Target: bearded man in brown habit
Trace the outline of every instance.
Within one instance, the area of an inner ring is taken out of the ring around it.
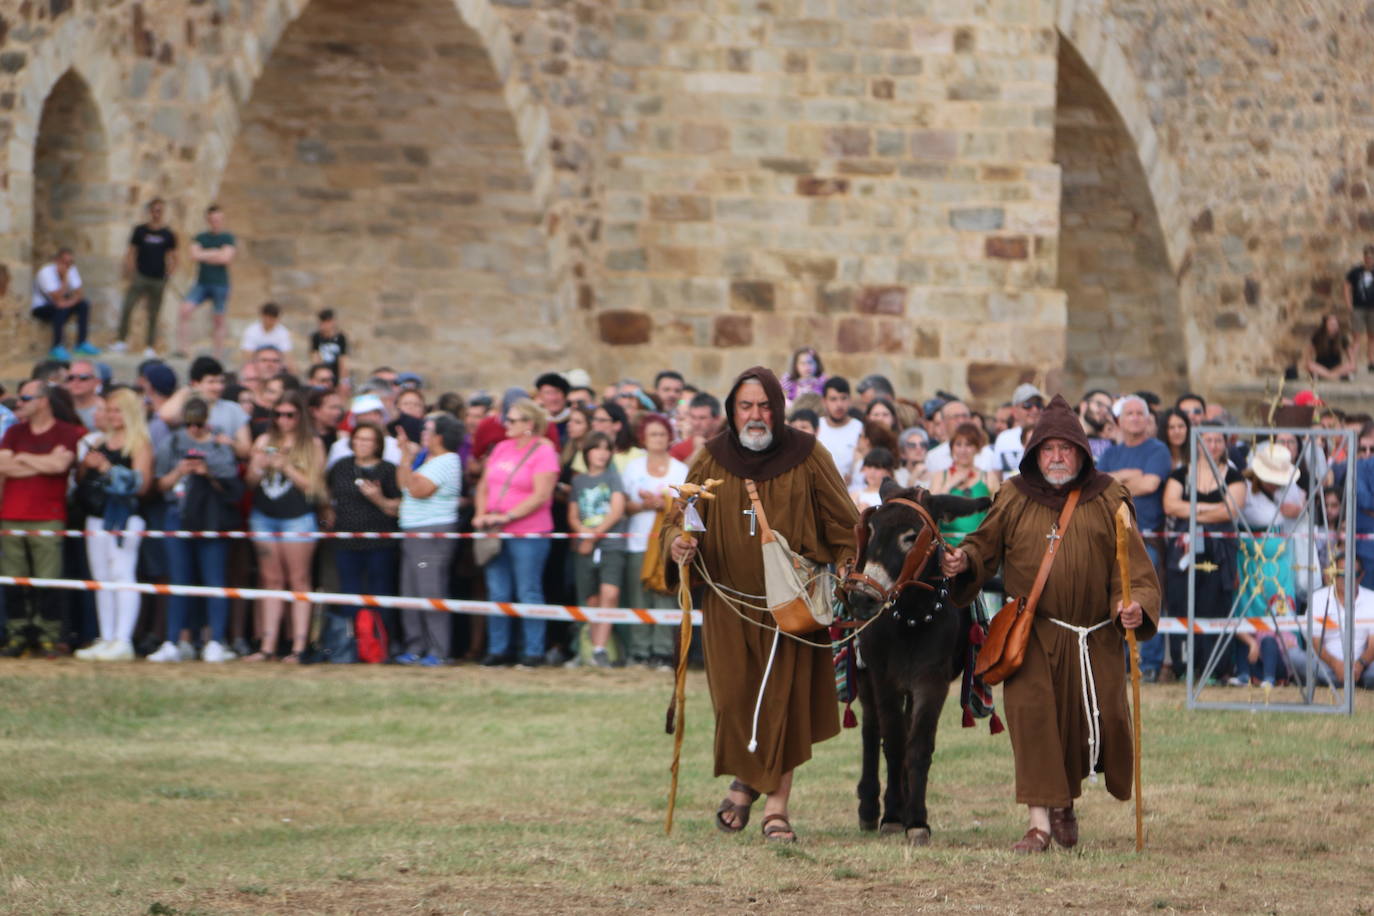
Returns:
[[[999,491],[990,511],[978,530],[942,558],[943,573],[953,579],[954,604],[968,604],[984,581],[1001,568],[1008,596],[1028,596],[1050,537],[1060,538],[1058,553],[1037,607],[1022,667],[1005,681],[1003,703],[1014,754],[1016,798],[1029,810],[1029,830],[1012,848],[1023,853],[1047,851],[1052,840],[1067,848],[1076,845],[1079,831],[1072,801],[1081,794],[1083,778],[1104,771],[1108,792],[1122,801],[1131,797],[1133,760],[1130,718],[1126,699],[1123,639],[1126,628],[1135,628],[1138,641],[1150,638],[1157,629],[1160,593],[1151,562],[1135,525],[1129,533],[1131,603],[1122,606],[1121,574],[1116,555],[1116,509],[1131,498],[1125,485],[1095,468],[1087,439],[1068,402],[1056,395],[1037,422],[1015,478]],[[1079,502],[1063,532],[1055,528],[1070,491],[1080,489]]]
[[[783,391],[772,371],[758,366],[740,375],[726,401],[727,428],[706,442],[691,466],[687,482],[701,484],[710,479],[722,480],[714,499],[697,504],[706,531],[687,538],[680,517],[665,523],[659,547],[667,552],[669,578],[675,582],[678,563],[699,558],[711,580],[739,603],[731,603],[714,589],[707,590],[702,606],[706,672],[716,719],[714,750],[715,774],[735,777],[715,817],[719,830],[736,834],[748,824],[751,806],[761,793],[766,794],[762,827],[768,841],[795,842],[788,806],[795,768],[810,758],[813,744],[838,734],[839,724],[831,651],[826,630],[819,630],[805,642],[782,635],[775,643],[772,616],[746,606],[764,604],[765,584],[759,525],[745,483],[754,480],[769,527],[785,536],[792,550],[815,562],[841,564],[854,556],[857,513],[830,455],[815,438],[785,425]]]

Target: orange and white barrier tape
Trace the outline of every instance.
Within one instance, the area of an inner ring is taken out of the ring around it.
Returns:
[[[1272,634],[1277,631],[1292,632],[1307,632],[1308,626],[1304,619],[1293,617],[1280,617],[1276,628],[1273,619],[1266,617],[1247,617],[1238,622],[1227,618],[1195,618],[1192,632],[1199,634],[1219,634],[1227,631],[1259,635]],[[1166,634],[1186,634],[1189,630],[1187,617],[1162,617],[1159,622],[1158,632]],[[1313,632],[1323,629],[1339,629],[1341,621],[1332,619],[1314,621],[1312,628]],[[1358,616],[1355,620],[1357,626],[1374,626],[1374,617]]]
[[[0,586],[6,585],[86,591],[132,591],[146,594],[217,598],[276,599],[355,607],[410,609],[575,622],[679,625],[682,611],[675,609],[608,608],[478,601],[461,599],[382,596],[320,592],[299,592],[287,590],[84,580],[0,576]],[[701,624],[700,611],[692,611],[693,624]]]
[[[526,539],[573,540],[594,538],[623,539],[629,536],[623,532],[610,532],[602,535],[566,532],[532,533],[485,532],[334,532],[328,531],[282,532],[163,530],[146,530],[135,533],[138,537],[156,539],[228,539],[251,540],[289,539],[332,540],[450,540],[483,539],[520,540]],[[80,538],[88,534],[80,529],[0,529],[0,537]],[[111,530],[103,533],[119,536],[129,533],[122,530]]]

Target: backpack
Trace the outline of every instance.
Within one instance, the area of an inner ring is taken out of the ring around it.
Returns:
[[[378,611],[370,608],[358,609],[355,619],[355,630],[357,661],[361,663],[384,663],[388,658],[388,640],[386,631]]]

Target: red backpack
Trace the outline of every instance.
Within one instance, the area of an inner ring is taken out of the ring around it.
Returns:
[[[378,611],[364,608],[357,611],[355,625],[357,660],[361,663],[384,663],[388,658],[388,643],[387,634]]]

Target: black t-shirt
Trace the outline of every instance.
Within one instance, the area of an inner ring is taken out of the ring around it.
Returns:
[[[271,427],[275,408],[263,406],[253,401],[250,416],[250,430],[251,436],[255,440],[260,436],[266,434]]]
[[[1169,475],[1171,479],[1178,481],[1182,485],[1184,498],[1189,498],[1190,492],[1189,468],[1185,466],[1176,469]],[[1199,503],[1222,503],[1225,498],[1221,487],[1208,492],[1199,492],[1197,498]],[[1228,464],[1226,468],[1225,483],[1228,487],[1233,483],[1245,480],[1242,473],[1234,467]]]
[[[398,518],[386,514],[362,494],[357,485],[359,478],[379,482],[383,496],[391,500],[401,496],[396,479],[396,466],[385,460],[366,468],[357,466],[354,456],[350,455],[336,462],[326,475],[331,502],[335,512],[335,531],[398,531]],[[358,549],[377,546],[378,542],[343,540],[338,542],[338,549]]]
[[[313,508],[306,496],[285,473],[276,470],[267,472],[252,493],[252,508],[270,518],[279,519],[291,519],[298,518],[311,512]]]
[[[1374,271],[1370,271],[1361,264],[1351,269],[1346,276],[1346,282],[1351,287],[1352,303],[1354,308],[1361,309],[1374,309]]]
[[[317,331],[311,334],[310,343],[312,351],[318,352],[321,362],[333,368],[337,367],[339,356],[347,355],[348,349],[346,336],[341,332],[329,337],[324,337]]]
[[[177,240],[174,232],[166,226],[155,230],[142,223],[133,230],[129,243],[136,249],[135,258],[137,272],[146,277],[154,279],[166,279],[166,255],[177,248]]]

